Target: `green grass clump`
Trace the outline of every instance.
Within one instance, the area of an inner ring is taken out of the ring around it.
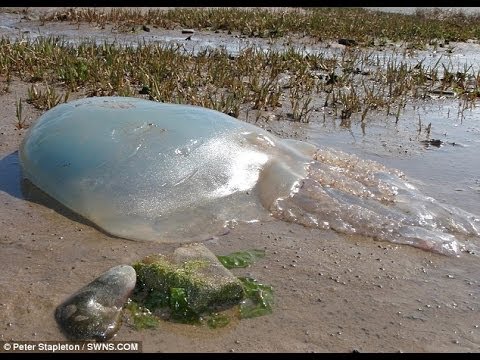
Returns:
[[[391,56],[382,56],[375,52],[346,47],[340,52],[319,51],[312,54],[288,46],[283,50],[264,50],[249,46],[234,56],[223,49],[206,49],[195,54],[186,52],[177,46],[144,43],[134,47],[84,42],[74,46],[52,37],[33,40],[12,41],[0,38],[0,77],[6,78],[6,88],[13,77],[32,83],[26,94],[26,101],[39,109],[46,110],[71,98],[94,96],[134,96],[161,102],[197,105],[216,110],[247,121],[272,118],[308,123],[317,111],[341,119],[341,127],[349,127],[352,119],[358,119],[364,124],[370,111],[384,111],[398,119],[407,102],[413,99],[424,100],[432,92],[446,91],[464,99],[465,108],[478,100],[480,92],[480,73],[473,66],[455,67],[455,63],[437,62],[433,64],[423,61],[398,60],[408,52],[408,48],[392,49]]]
[[[251,48],[233,58],[224,50],[206,50],[194,55],[183,52],[174,46],[164,46],[157,44],[141,44],[135,48],[118,46],[106,43],[102,45],[86,42],[74,46],[54,38],[40,38],[33,41],[15,42],[5,39],[0,40],[0,75],[7,77],[18,76],[21,80],[34,83],[28,93],[28,101],[40,109],[48,109],[59,103],[67,100],[69,96],[80,91],[86,96],[142,96],[154,101],[198,105],[220,111],[238,118],[242,107],[250,107],[255,110],[261,111],[281,106],[279,100],[282,90],[279,81],[280,73],[290,71],[295,75],[297,70],[302,72],[289,85],[292,89],[293,99],[309,96],[313,93],[313,86],[306,89],[300,88],[299,76],[308,76],[304,69],[330,66],[333,61],[324,61],[321,55],[302,60],[302,54],[294,52],[287,53],[273,52],[266,54],[259,49]],[[35,83],[45,82],[45,91],[41,91]],[[67,93],[63,96],[56,91],[55,87],[62,89]],[[300,91],[294,92],[298,86]]]
[[[63,10],[43,17],[42,22],[53,21],[88,22],[104,27],[108,24],[112,24],[120,30],[129,31],[140,29],[145,24],[166,29],[186,27],[201,30],[238,32],[246,36],[255,37],[280,37],[294,33],[329,40],[345,37],[353,39],[360,43],[367,44],[378,38],[387,38],[392,41],[425,42],[434,39],[445,39],[449,41],[463,41],[480,37],[480,23],[478,15],[466,15],[460,12],[448,12],[439,10],[429,11],[419,11],[414,14],[402,14],[388,13],[358,8],[343,8],[309,8],[305,9],[291,8],[276,10],[263,9],[221,8],[200,9],[190,8],[178,8],[167,10],[150,10],[146,11],[116,8],[106,11],[89,8]]]

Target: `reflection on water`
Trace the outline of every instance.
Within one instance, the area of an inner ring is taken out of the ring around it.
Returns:
[[[443,203],[455,206],[476,214],[480,214],[480,171],[478,154],[480,153],[480,125],[478,121],[480,109],[475,108],[464,113],[461,117],[457,117],[457,103],[454,99],[425,104],[422,108],[408,106],[396,125],[394,116],[389,118],[382,114],[372,117],[366,126],[364,135],[360,123],[355,123],[348,129],[339,129],[334,122],[310,124],[308,131],[308,141],[320,146],[327,146],[379,162],[390,168],[396,168],[404,172],[421,192]],[[426,124],[432,123],[431,133],[419,132],[418,125],[412,119],[420,119]],[[425,148],[423,141],[433,140],[441,140],[441,147],[431,146]]]

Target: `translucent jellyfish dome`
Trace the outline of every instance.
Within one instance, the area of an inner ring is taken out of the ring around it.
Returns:
[[[62,204],[91,221],[110,234],[123,238],[164,242],[182,242],[196,240],[219,232],[238,221],[263,221],[274,217],[308,226],[334,230],[349,234],[361,234],[378,239],[407,244],[446,254],[457,254],[462,247],[455,235],[480,236],[478,217],[459,209],[449,207],[419,193],[400,172],[335,150],[319,149],[314,145],[294,140],[281,139],[262,129],[219,112],[197,106],[168,104],[134,98],[118,97],[99,97],[78,100],[56,106],[42,115],[29,131],[21,145],[19,153],[24,177]]]

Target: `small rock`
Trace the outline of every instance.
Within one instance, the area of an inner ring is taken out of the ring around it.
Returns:
[[[238,303],[244,296],[242,284],[228,269],[224,267],[215,255],[203,245],[195,243],[177,248],[171,256],[155,255],[145,258],[142,262],[138,262],[133,265],[138,275],[139,284],[159,295],[170,293],[171,289],[180,288],[186,289],[186,302],[191,310],[199,313],[210,307],[221,306]]]
[[[443,142],[441,140],[437,139],[431,139],[427,140],[421,140],[420,142],[426,146],[426,147],[433,146],[437,147],[438,148],[442,146]]]
[[[182,29],[182,34],[193,34],[196,32],[192,29]]]
[[[41,18],[37,15],[33,14],[27,14],[21,17],[22,20],[32,21],[36,21],[40,19]]]
[[[136,282],[136,274],[134,268],[128,265],[120,265],[110,269],[74,294],[63,303],[56,308],[55,315],[57,322],[67,337],[73,340],[91,340],[104,341],[110,339],[116,333],[120,326],[121,310],[134,289]]]
[[[150,28],[145,25],[143,25],[142,28],[142,30],[146,32],[150,32]]]
[[[348,39],[342,38],[338,40],[338,44],[344,45],[347,46],[353,46],[357,45],[357,42],[355,40],[351,39]]]

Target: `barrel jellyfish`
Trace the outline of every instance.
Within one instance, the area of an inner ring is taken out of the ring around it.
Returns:
[[[366,235],[375,239],[410,245],[444,254],[459,254],[465,244],[462,240],[480,236],[480,218],[463,210],[442,204],[420,193],[400,171],[338,151],[319,148],[309,143],[288,139],[281,139],[262,129],[219,112],[196,106],[160,103],[136,98],[116,97],[99,97],[78,100],[56,106],[43,114],[29,131],[20,147],[19,154],[24,177],[60,203],[94,223],[106,232],[121,238],[162,242],[185,242],[216,233],[238,221],[263,221],[273,217],[311,227],[334,230],[341,233]]]

